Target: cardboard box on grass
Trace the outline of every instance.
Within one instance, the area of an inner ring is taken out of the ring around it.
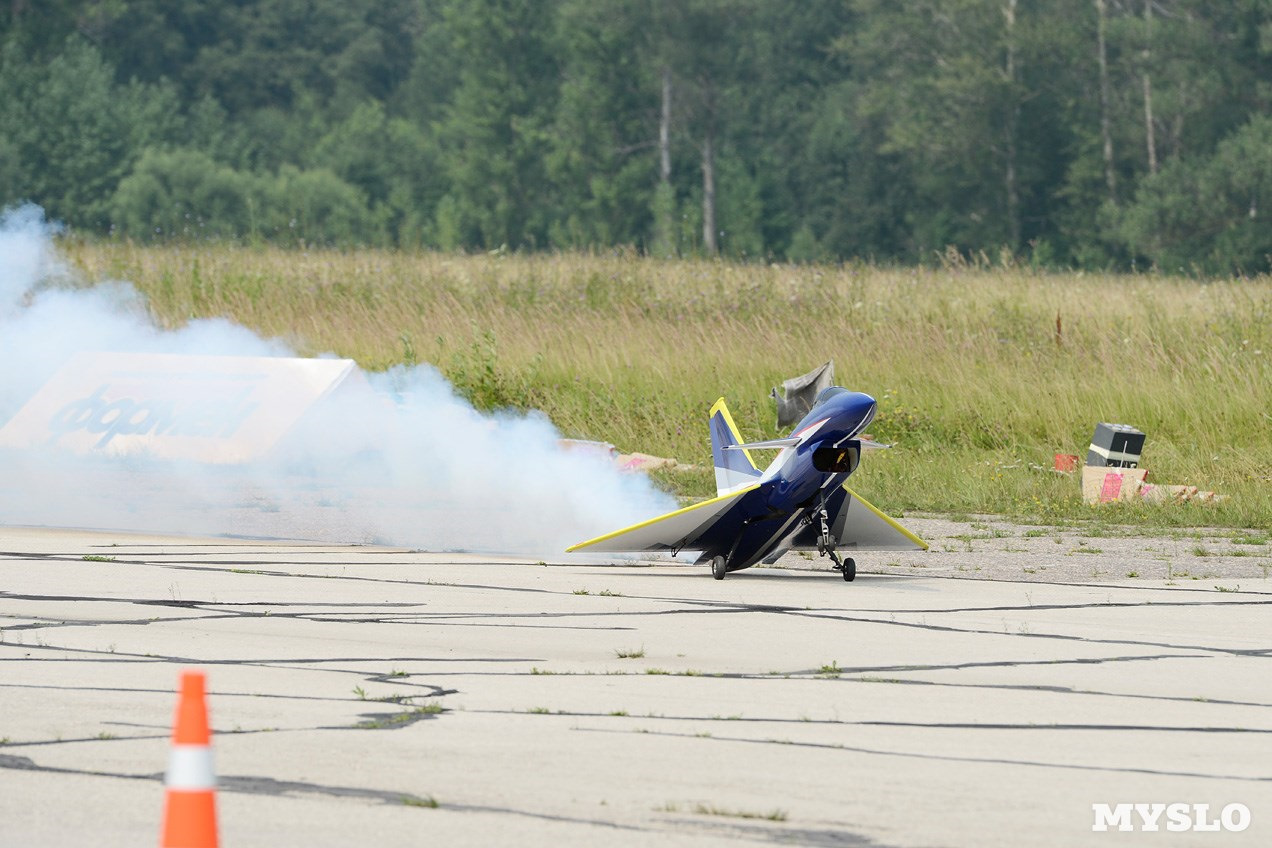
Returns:
[[[1083,498],[1088,503],[1093,504],[1132,499],[1138,496],[1148,473],[1147,469],[1139,468],[1118,468],[1083,466]]]
[[[1084,466],[1083,471],[1083,497],[1088,504],[1097,504],[1138,498],[1148,502],[1169,503],[1183,503],[1192,501],[1208,503],[1221,501],[1225,497],[1212,491],[1200,490],[1196,486],[1151,484],[1144,482],[1148,473],[1147,469],[1112,469],[1105,467]]]

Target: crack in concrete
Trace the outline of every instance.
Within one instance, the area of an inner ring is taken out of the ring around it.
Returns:
[[[479,710],[468,709],[467,713],[473,714],[615,719],[640,721],[726,722],[732,724],[787,724],[799,726],[862,727],[898,727],[940,730],[969,730],[1088,731],[1191,733],[1242,734],[1272,734],[1272,728],[1255,728],[1228,726],[1127,725],[1117,724],[932,722],[913,722],[865,719],[861,720],[757,717],[728,717],[697,715],[633,715],[602,712],[555,710],[548,712],[535,712],[493,709]]]
[[[0,688],[89,692],[105,692],[123,694],[155,694],[167,696],[173,695],[173,689],[133,687],[72,686],[68,685],[0,683]],[[372,699],[349,697],[331,697],[293,694],[238,692],[217,690],[211,693],[217,700],[235,698],[307,701],[326,703],[365,703]],[[434,687],[427,687],[432,690],[426,694],[406,695],[401,697],[412,698],[442,697],[451,694],[457,694],[457,690]],[[369,677],[367,681],[419,686],[421,684],[407,684],[400,678],[388,674]]]
[[[33,650],[88,654],[99,658],[68,657],[57,659],[0,658],[0,662],[12,661],[65,662],[158,662],[211,665],[242,665],[272,668],[290,668],[301,665],[321,665],[331,662],[436,662],[459,663],[521,663],[546,662],[546,658],[517,658],[367,657],[248,659],[207,659],[115,652],[65,646],[41,645],[12,645]],[[1065,658],[1041,660],[1004,660],[942,664],[857,666],[841,667],[833,675],[812,669],[797,670],[788,674],[821,679],[835,679],[837,675],[865,674],[883,672],[944,671],[989,667],[1016,668],[1057,665],[1099,665],[1107,663],[1153,661],[1164,659],[1207,659],[1203,654],[1158,654],[1084,658]],[[465,672],[429,672],[429,677],[448,676],[482,677],[505,676],[536,676],[533,671]],[[782,678],[787,674],[721,673],[698,673],[692,676],[731,679],[769,680]],[[371,680],[363,670],[334,668],[320,670],[358,675]],[[590,672],[552,672],[550,676],[580,676]],[[645,676],[638,672],[623,672],[623,676]],[[672,673],[652,677],[689,676]],[[602,677],[607,672],[596,672]]]
[[[244,665],[268,668],[289,668],[293,665],[320,665],[336,662],[390,663],[395,662],[466,663],[515,663],[542,662],[542,658],[522,657],[449,657],[427,656],[355,657],[217,658],[205,658],[151,654],[51,645],[0,644],[0,648],[20,648],[45,651],[88,654],[88,657],[67,657],[29,660],[25,657],[0,657],[0,662],[23,662],[27,661],[46,662],[156,662],[195,665]],[[330,668],[321,671],[367,676],[368,672],[357,669]]]
[[[834,744],[770,739],[758,739],[714,735],[709,736],[642,729],[636,730],[617,730],[606,728],[577,727],[572,729],[582,732],[609,733],[626,733],[698,740],[706,742],[733,742],[758,745],[777,745],[788,747],[838,751],[878,756],[981,764],[1023,766],[1054,769],[1193,778],[1212,780],[1232,780],[1257,783],[1272,782],[1272,775],[1264,776],[1223,775],[1198,772],[1176,771],[1143,768],[1056,763],[1003,758],[919,753]]]
[[[259,560],[229,560],[216,564],[242,567],[238,572],[233,568],[218,568],[201,565],[159,562],[145,559],[115,559],[102,565],[130,565],[149,566],[166,570],[191,571],[202,573],[224,573],[310,580],[330,580],[360,582],[390,585],[425,586],[472,589],[530,594],[543,594],[564,595],[561,591],[492,584],[439,583],[398,578],[382,578],[340,574],[318,574],[271,570],[259,568]],[[437,565],[465,565],[461,563],[448,563],[405,561],[398,563],[367,563],[352,561],[315,564],[325,568],[341,566],[358,568],[397,565],[415,567],[427,567]],[[82,555],[32,554],[15,557],[9,562],[52,561],[79,564],[84,562]],[[507,563],[516,566],[529,566],[529,563]],[[6,557],[0,551],[0,560]]]
[[[292,798],[312,795],[372,802],[379,804],[413,806],[469,813],[491,813],[531,818],[544,821],[578,824],[642,833],[651,831],[647,828],[595,819],[547,814],[490,805],[437,802],[432,796],[421,796],[411,792],[313,783],[247,775],[217,776],[217,790],[247,794]],[[86,776],[163,783],[163,772],[143,774],[40,765],[29,757],[0,753],[0,769]]]
[[[780,825],[747,824],[730,821],[707,821],[677,815],[674,820],[680,830],[706,832],[728,838],[779,844],[805,846],[809,848],[870,848],[881,844],[861,834],[839,829],[794,828]]]
[[[1272,655],[1272,648],[1242,649],[1125,639],[1096,639],[1052,633],[1006,633],[994,630],[891,620],[873,617],[898,614],[896,610],[874,610],[865,615],[851,615],[835,611],[814,611],[788,606],[705,601],[694,599],[637,596],[635,599],[685,604],[687,609],[631,611],[593,611],[510,613],[445,613],[434,616],[422,614],[411,622],[382,620],[378,623],[467,626],[482,626],[477,622],[455,620],[494,618],[500,622],[499,626],[527,626],[508,624],[510,618],[634,617],[704,613],[743,613],[784,614],[838,621],[907,627],[938,632],[1002,636],[1017,638],[1042,638],[1081,642],[1091,644],[1126,645],[1260,657]],[[221,608],[239,606],[232,603],[202,600],[183,601],[156,599],[108,599],[74,596],[30,596],[29,600],[95,600],[205,610],[209,607]],[[1004,608],[997,611],[1024,611],[1047,609],[1118,607],[1194,606],[1224,605],[1223,601],[1126,604],[1096,604],[1066,606]],[[447,584],[470,589],[495,589],[500,587],[477,584]],[[311,620],[328,620],[338,623],[362,623],[365,619],[317,619],[309,616]],[[900,614],[923,614],[966,610],[934,610],[915,612],[902,610]],[[1264,605],[1263,601],[1228,601],[1233,605]],[[288,605],[257,601],[250,604],[279,608]],[[587,626],[572,628],[591,630],[620,629],[616,627]],[[563,591],[527,590],[542,594],[564,595]],[[386,581],[414,585],[440,585],[410,581]],[[252,613],[226,610],[225,615],[252,615]],[[0,597],[23,599],[23,596],[0,593]],[[283,612],[276,615],[307,615]],[[381,604],[365,604],[378,609]],[[405,602],[384,602],[388,604],[400,604]],[[339,578],[363,580],[369,578]]]
[[[1214,601],[1185,601],[1099,602],[1068,604],[1034,604],[984,607],[895,609],[886,611],[893,614],[934,614],[996,612],[1012,612],[1099,609],[1191,607],[1264,606],[1272,606],[1272,600],[1216,600]],[[847,610],[867,614],[876,611],[867,609]]]
[[[1110,645],[1194,651],[1256,657],[1267,655],[1272,649],[1243,649],[1198,645],[1182,645],[1166,642],[1126,639],[1099,639],[1055,633],[1018,632],[1014,633],[976,628],[967,628],[888,620],[818,613],[806,611],[792,611],[788,614],[804,617],[858,623],[868,623],[911,628],[944,633],[1003,636],[1013,638],[1032,638],[1076,642],[1093,645]]]

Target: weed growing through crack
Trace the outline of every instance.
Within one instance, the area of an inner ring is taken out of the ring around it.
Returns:
[[[645,656],[645,650],[643,645],[638,649],[619,649],[615,651],[617,657],[621,659],[642,658]]]
[[[438,702],[430,702],[402,712],[382,718],[369,719],[354,726],[359,729],[389,729],[406,725],[427,716],[435,715],[445,712],[445,708]]]
[[[788,815],[784,810],[775,809],[767,813],[761,813],[739,810],[733,810],[717,807],[713,805],[697,804],[692,811],[696,814],[746,819],[765,820],[778,822],[787,821]]]

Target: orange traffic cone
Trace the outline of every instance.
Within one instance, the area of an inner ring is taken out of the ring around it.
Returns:
[[[174,723],[171,754],[165,780],[166,797],[160,848],[216,848],[218,841],[215,806],[215,781],[205,694],[205,674],[199,670],[182,672],[180,692]]]

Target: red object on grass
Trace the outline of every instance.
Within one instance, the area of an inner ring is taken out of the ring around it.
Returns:
[[[1072,472],[1076,470],[1079,457],[1076,455],[1056,453],[1054,461],[1054,467],[1056,471],[1067,472]]]

